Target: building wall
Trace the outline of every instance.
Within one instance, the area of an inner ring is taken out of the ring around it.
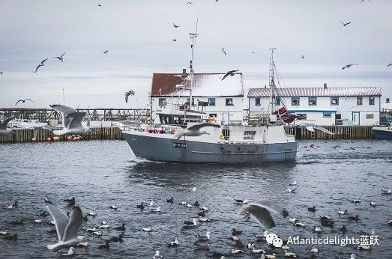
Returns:
[[[203,111],[209,114],[217,114],[217,119],[223,121],[224,123],[231,122],[242,122],[244,116],[243,111],[245,104],[245,98],[241,96],[234,97],[194,97],[194,105],[195,103],[194,109],[196,110]],[[159,98],[166,98],[167,103],[169,107],[173,105],[183,104],[188,101],[188,97],[152,97],[152,111],[158,111],[162,109],[159,105]],[[209,106],[199,107],[197,106],[198,100],[204,102],[208,102],[208,98],[215,98],[215,106]],[[234,106],[226,106],[226,98],[232,98]]]
[[[359,112],[359,125],[379,125],[380,107],[380,96],[374,97],[374,105],[369,105],[369,97],[362,97],[363,103],[362,105],[357,105],[357,97],[339,97],[339,105],[331,105],[331,97],[317,97],[317,106],[310,106],[308,103],[308,97],[300,97],[300,106],[292,106],[291,97],[282,97],[281,100],[281,108],[283,101],[289,111],[297,110],[295,113],[307,114],[307,121],[297,121],[297,123],[314,123],[320,125],[335,125],[335,118],[336,114],[341,114],[341,119],[348,125],[353,124],[353,112]],[[268,112],[269,101],[269,97],[260,97],[260,106],[255,106],[255,98],[248,98],[250,114],[259,114],[264,112]],[[332,116],[334,118],[324,118],[322,113],[329,110],[337,110]],[[369,118],[372,114],[374,118]],[[302,109],[304,111],[297,111]]]

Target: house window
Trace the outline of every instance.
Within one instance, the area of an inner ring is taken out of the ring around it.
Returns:
[[[308,100],[308,105],[311,106],[316,106],[317,104],[317,97],[309,97]]]
[[[260,97],[256,97],[255,100],[255,106],[261,106],[261,98]]]
[[[159,98],[159,106],[161,107],[166,105],[166,98]]]
[[[209,116],[215,118],[217,118],[217,114],[211,113],[210,112]]]
[[[215,98],[208,98],[208,106],[215,106]]]
[[[226,98],[226,106],[234,106],[233,99],[234,98]]]
[[[357,105],[363,105],[363,98],[361,97],[357,97]]]
[[[339,105],[339,97],[331,97],[331,105]]]
[[[281,98],[280,97],[276,97],[275,102],[276,100],[276,105],[279,106],[281,105]]]
[[[300,104],[300,98],[298,97],[292,97],[291,100],[291,105],[294,106],[299,106]]]
[[[373,97],[369,97],[369,105],[374,105],[375,103],[375,98]]]
[[[324,112],[323,114],[323,118],[332,118],[332,113],[330,112]]]
[[[374,119],[374,114],[366,114],[366,119]]]

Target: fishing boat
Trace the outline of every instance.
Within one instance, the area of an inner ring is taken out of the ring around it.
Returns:
[[[272,48],[270,62],[270,82],[271,96],[269,113],[258,118],[257,123],[248,121],[239,125],[225,125],[220,121],[202,112],[195,111],[190,103],[184,105],[179,109],[169,109],[155,113],[155,119],[150,119],[148,123],[135,128],[124,130],[123,135],[136,157],[152,161],[183,163],[217,163],[221,164],[244,163],[255,163],[292,161],[296,159],[298,145],[294,136],[286,133],[284,127],[283,114],[275,111],[275,104],[276,88],[274,80],[275,65],[273,60],[274,50]],[[185,75],[182,86],[190,91],[190,100],[192,100],[192,91],[194,79],[193,61],[195,42],[197,35],[197,29],[195,33],[190,33],[192,54],[192,58],[190,62],[190,73]],[[184,134],[177,134],[184,131]]]

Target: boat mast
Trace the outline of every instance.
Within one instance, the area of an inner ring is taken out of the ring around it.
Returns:
[[[190,64],[190,81],[191,81],[190,85],[190,89],[188,89],[190,92],[189,109],[190,109],[190,111],[193,106],[192,95],[192,91],[194,83],[194,72],[193,68],[194,54],[194,48],[196,43],[196,39],[198,35],[197,30],[198,20],[197,18],[196,25],[196,32],[194,33],[189,33],[190,37],[191,41],[192,39],[191,50],[192,54]]]
[[[270,114],[271,116],[275,109],[275,101],[274,103],[275,98],[275,94],[276,88],[274,80],[274,66],[275,66],[273,58],[275,48],[270,48],[271,53],[270,60],[269,80],[270,94]]]

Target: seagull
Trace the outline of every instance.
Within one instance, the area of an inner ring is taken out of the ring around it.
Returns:
[[[174,22],[173,25],[174,28],[179,28],[180,26],[175,24]]]
[[[234,76],[236,74],[234,73],[240,70],[231,70],[229,71],[225,74],[221,80],[222,82],[226,77],[230,76]]]
[[[352,23],[350,22],[343,23],[345,22],[343,22],[339,22],[343,24],[343,26],[347,26],[348,25]]]
[[[74,206],[72,214],[70,219],[60,210],[54,205],[49,203],[47,204],[47,208],[54,219],[59,241],[57,244],[49,245],[46,247],[50,250],[58,251],[59,249],[71,247],[76,245],[84,240],[84,238],[76,235],[82,223],[83,219],[83,214],[79,206]]]
[[[45,66],[43,64],[39,64],[36,68],[35,72],[34,70],[33,73],[37,73],[38,69],[43,66]]]
[[[72,206],[75,205],[75,198],[73,197],[70,199],[65,199],[64,201],[68,203],[68,206]]]
[[[0,136],[4,136],[9,134],[12,133],[12,129],[7,129],[7,125],[10,121],[14,119],[14,117],[11,117],[6,119],[1,122],[0,123]]]
[[[154,254],[153,259],[162,259],[163,258],[162,254],[161,256],[159,251],[155,251],[155,256]]]
[[[148,228],[142,228],[142,231],[147,232],[152,232],[153,230],[151,226],[146,227]]]
[[[66,253],[60,253],[61,256],[70,256],[74,255],[74,247],[70,247],[69,251]]]
[[[220,126],[216,124],[206,123],[200,123],[202,124],[197,124],[185,129],[180,128],[175,132],[174,137],[175,139],[179,139],[184,136],[200,136],[204,134],[206,134],[210,135],[208,132],[201,130],[201,128],[206,127],[211,127],[220,128]]]
[[[128,102],[128,97],[131,96],[132,96],[136,93],[132,90],[125,92],[125,100],[127,104]]]
[[[97,5],[100,7],[103,5],[99,4]]]
[[[296,193],[296,192],[298,188],[294,188],[292,189],[288,188],[286,191],[288,192],[286,193]]]
[[[114,204],[109,207],[113,210],[117,210],[118,209],[118,205]]]
[[[392,66],[392,63],[391,63],[387,65],[387,67]],[[2,74],[1,71],[0,74]]]
[[[343,68],[342,66],[342,70],[347,69],[345,68],[349,68],[355,65],[359,65],[357,64],[352,63],[347,65],[346,64]]]
[[[57,111],[61,113],[62,113],[62,119],[63,129],[61,130],[55,130],[52,132],[56,135],[63,135],[68,133],[75,134],[82,134],[86,133],[90,131],[90,129],[82,125],[82,122],[83,118],[86,114],[86,112],[79,112],[76,110],[70,107],[62,105],[51,105],[52,108]]]
[[[191,2],[187,2],[187,4],[194,4]]]
[[[210,232],[208,231],[207,230],[206,235],[197,235],[196,237],[198,238],[198,242],[205,242],[209,241],[210,237]]]
[[[386,190],[382,190],[382,194],[385,195],[391,195],[392,193],[392,189],[390,188]]]
[[[174,42],[178,40],[174,38],[171,40],[174,41]]]
[[[303,54],[301,57],[301,59],[304,59],[305,58]]]
[[[332,132],[323,127],[315,125],[316,124],[300,124],[296,127],[300,126],[304,126],[306,129],[307,130],[311,132],[315,132],[315,130],[319,130],[325,133],[331,135],[333,135],[336,134]]]
[[[179,245],[179,241],[177,235],[174,240],[175,241],[170,242],[168,245],[169,247],[178,246]]]
[[[67,53],[65,52],[60,56],[54,57],[52,58],[56,58],[62,62],[63,62],[63,56]]]
[[[40,64],[40,65],[44,66],[44,63],[49,59],[47,58],[43,60],[42,60]]]
[[[105,54],[109,53],[108,52],[108,50],[102,52]]]
[[[275,225],[275,223],[271,215],[270,211],[281,214],[285,217],[289,215],[286,209],[270,200],[264,200],[259,203],[253,203],[246,205],[244,205],[240,211],[240,214],[245,214],[245,218],[249,218],[251,216],[256,219],[259,223],[267,229],[273,228]]]
[[[311,207],[308,207],[308,211],[313,212],[317,211],[316,210],[315,206]]]
[[[221,52],[225,54],[226,57],[227,54],[224,48],[222,48]]]

